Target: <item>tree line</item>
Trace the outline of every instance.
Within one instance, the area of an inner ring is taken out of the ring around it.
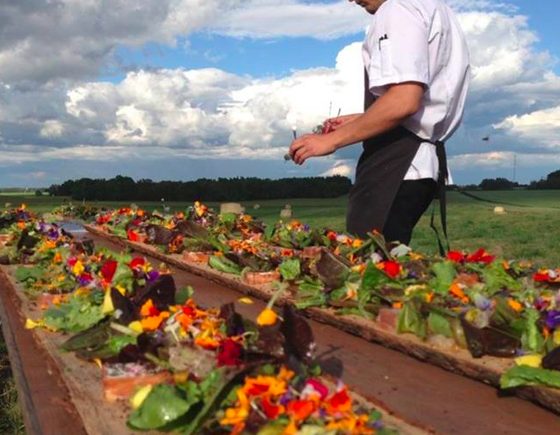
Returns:
[[[464,186],[455,186],[455,188],[459,188],[465,190],[510,190],[518,188],[522,188],[532,190],[560,189],[560,170],[558,170],[548,174],[546,178],[543,178],[537,181],[531,181],[527,186],[507,179],[498,177],[499,178],[484,179],[477,185],[473,184]]]
[[[289,198],[331,198],[348,194],[352,184],[349,178],[342,176],[271,179],[263,179],[252,177],[223,178],[213,179],[200,179],[193,181],[162,181],[156,182],[149,179],[143,179],[136,181],[129,177],[119,175],[110,179],[97,179],[83,178],[76,180],[68,180],[61,184],[50,185],[48,192],[51,196],[68,196],[75,200],[138,201],[193,201],[197,200],[210,201],[240,201]]]

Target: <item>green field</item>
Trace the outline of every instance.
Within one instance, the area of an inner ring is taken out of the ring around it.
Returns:
[[[450,241],[453,249],[464,249],[471,250],[483,247],[494,253],[505,257],[532,260],[540,264],[552,267],[560,266],[560,191],[535,191],[517,190],[506,191],[472,192],[479,197],[492,202],[477,201],[453,191],[448,194],[448,222]],[[248,213],[262,219],[269,225],[279,219],[279,213],[286,203],[291,205],[294,217],[313,226],[328,227],[338,230],[344,230],[346,203],[346,197],[331,199],[302,199],[255,201],[242,203]],[[427,213],[416,228],[411,244],[413,248],[422,252],[433,253],[437,251],[435,236],[429,225],[429,213]],[[66,199],[59,198],[27,196],[23,197],[0,195],[0,206],[8,202],[14,206],[24,201],[32,210],[45,213]],[[137,202],[138,206],[151,210],[162,209],[162,202]],[[111,207],[119,207],[129,203],[99,202],[91,205]],[[172,210],[184,209],[188,203],[164,203]],[[505,207],[506,213],[501,215],[495,214],[493,210],[495,206]],[[212,207],[219,207],[217,203],[208,203]]]

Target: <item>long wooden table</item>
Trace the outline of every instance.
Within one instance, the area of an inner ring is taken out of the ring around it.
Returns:
[[[127,403],[110,403],[104,402],[101,379],[101,371],[96,365],[79,360],[71,353],[63,353],[58,347],[68,337],[42,330],[25,330],[24,326],[26,318],[37,318],[41,316],[40,310],[26,298],[21,287],[14,281],[15,266],[1,266],[0,271],[0,317],[23,412],[26,429],[29,434],[77,435],[82,434],[125,435],[133,432],[126,427]],[[192,284],[202,291],[197,292],[197,302],[208,306],[237,300],[238,295],[235,291],[181,271],[176,271],[174,275],[178,285]],[[368,395],[361,395],[357,399],[381,409],[386,425],[396,427],[404,434],[416,435],[430,431],[430,427],[423,427],[410,423],[387,409],[383,402],[372,397],[377,395],[371,390]],[[322,349],[323,355],[321,359],[326,367],[330,367],[330,372],[336,374],[341,367],[329,354],[332,350]],[[245,315],[256,316],[258,307],[262,308],[262,304],[255,304]],[[98,239],[95,243],[115,248],[114,244]]]

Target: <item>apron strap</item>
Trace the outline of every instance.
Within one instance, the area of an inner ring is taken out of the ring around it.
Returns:
[[[448,173],[446,153],[444,142],[438,141],[435,144],[439,167],[436,194],[439,200],[440,216],[441,223],[444,239],[443,241],[435,225],[435,203],[432,209],[430,226],[435,232],[439,250],[441,256],[445,256],[450,249],[447,230],[446,207],[446,181],[448,177]]]

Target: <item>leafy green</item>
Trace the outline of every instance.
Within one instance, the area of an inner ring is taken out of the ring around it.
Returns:
[[[232,261],[222,256],[217,256],[213,255],[209,257],[209,263],[208,261],[209,266],[219,271],[232,274],[239,275],[241,274],[242,268],[238,265]]]
[[[456,275],[455,263],[447,260],[446,261],[434,263],[431,269],[435,276],[430,280],[430,285],[436,293],[443,294],[447,294],[448,291]]]
[[[402,333],[412,333],[423,339],[427,337],[427,324],[420,311],[420,304],[415,300],[411,300],[404,303],[403,307],[400,312],[397,324],[397,332]]]
[[[526,321],[525,324],[525,329],[521,338],[523,349],[538,353],[543,353],[545,340],[537,324],[540,317],[540,312],[533,308],[528,308],[524,313]]]
[[[357,291],[358,295],[358,304],[361,310],[365,312],[365,305],[371,301],[372,297],[375,293],[375,290],[380,288],[390,282],[390,278],[382,271],[377,268],[372,262],[369,262],[364,273],[361,284]]]
[[[300,260],[296,258],[285,260],[281,263],[279,267],[279,271],[283,279],[287,281],[293,280],[297,278],[301,273],[301,269]]]
[[[485,285],[484,290],[487,295],[491,296],[506,288],[512,290],[521,290],[521,284],[509,275],[500,261],[495,261],[482,268],[481,273]]]
[[[513,367],[501,376],[500,383],[501,388],[513,388],[525,385],[543,385],[555,388],[560,388],[560,371],[537,368],[522,365]]]
[[[39,266],[25,267],[21,266],[16,269],[15,273],[15,277],[18,282],[25,282],[27,285],[40,279],[44,276],[45,272],[44,268]]]
[[[180,390],[176,387],[164,384],[161,384],[154,387],[144,401],[141,406],[130,415],[128,421],[129,426],[135,429],[145,430],[161,428],[175,421],[188,412],[192,405],[199,401],[198,396],[184,398],[179,394]]]
[[[326,305],[327,299],[323,284],[318,280],[314,280],[306,276],[303,281],[298,281],[298,291],[296,295],[295,305],[299,309],[304,309],[313,306],[322,306]]]
[[[175,295],[175,303],[178,304],[182,305],[189,299],[193,296],[194,292],[193,286],[187,286],[182,287],[178,290]]]
[[[431,333],[442,335],[449,338],[453,338],[453,332],[449,320],[445,317],[439,314],[434,312],[430,312],[427,320],[429,329]]]
[[[64,303],[57,307],[53,307],[46,310],[43,318],[46,326],[58,330],[69,332],[79,332],[87,329],[99,322],[104,316],[100,305],[96,305],[86,297],[80,296],[73,296],[68,302]]]

